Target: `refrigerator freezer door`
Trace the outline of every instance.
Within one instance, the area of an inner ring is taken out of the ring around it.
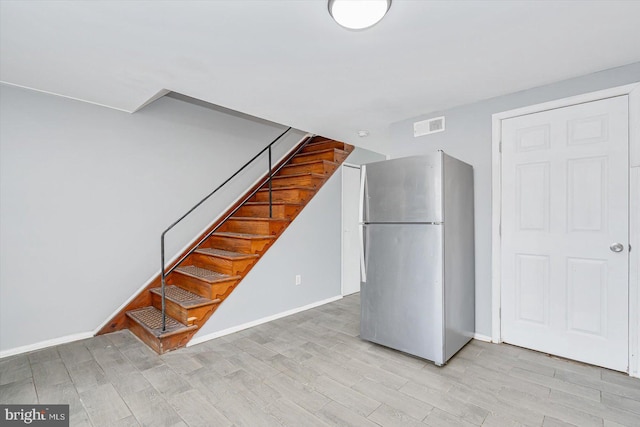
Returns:
[[[432,155],[424,156],[415,156],[367,164],[362,170],[363,178],[363,210],[362,221],[369,223],[396,223],[417,222],[438,223],[443,221],[442,202],[442,153],[438,152]]]
[[[370,224],[364,226],[366,282],[361,283],[361,338],[433,361],[437,364],[443,364],[443,325],[442,226],[417,224]]]

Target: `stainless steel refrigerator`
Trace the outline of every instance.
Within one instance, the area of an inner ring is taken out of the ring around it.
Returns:
[[[472,338],[475,330],[473,171],[471,166],[439,151],[431,155],[408,157],[366,164],[362,166],[361,178],[360,227],[362,248],[361,253],[361,338],[432,361],[441,366]]]

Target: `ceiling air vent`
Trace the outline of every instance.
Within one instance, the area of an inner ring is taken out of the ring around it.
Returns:
[[[431,134],[441,132],[445,130],[445,116],[440,116],[442,117],[438,117],[414,123],[414,137],[417,137]]]

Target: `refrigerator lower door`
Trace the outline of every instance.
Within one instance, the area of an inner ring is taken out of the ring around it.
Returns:
[[[440,365],[444,363],[443,320],[443,293],[442,226],[418,224],[365,224],[363,232],[365,255],[366,282],[361,282],[361,338],[376,343],[433,361]]]

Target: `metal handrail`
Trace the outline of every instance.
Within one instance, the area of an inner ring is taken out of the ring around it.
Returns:
[[[161,233],[161,278],[162,332],[166,331],[166,300],[165,295],[166,277],[177,268],[179,264],[183,261],[190,255],[208,238],[249,199],[263,186],[259,185],[247,196],[221,221],[184,255],[178,261],[174,263],[172,267],[165,271],[165,235],[169,231],[194,211],[253,162],[266,151],[268,151],[269,173],[268,177],[269,191],[269,217],[272,218],[272,177],[276,174],[286,165],[286,161],[282,162],[276,170],[272,170],[272,146],[293,128],[289,127],[288,128],[226,180],[206,196],[166,229]],[[287,157],[287,160],[298,154],[311,139],[311,137],[307,137],[292,154]]]

